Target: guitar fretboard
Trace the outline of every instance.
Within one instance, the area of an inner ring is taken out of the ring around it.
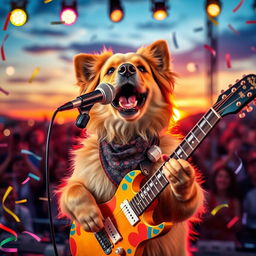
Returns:
[[[179,159],[183,159],[187,160],[196,149],[203,140],[217,123],[221,117],[212,107],[198,122],[193,128],[186,136],[175,150],[169,157],[167,161],[158,169],[142,187],[136,195],[131,199],[130,203],[137,216],[140,216],[158,196],[169,183],[162,170],[165,163],[171,158]]]

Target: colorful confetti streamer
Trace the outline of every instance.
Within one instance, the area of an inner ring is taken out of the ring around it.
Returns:
[[[46,4],[52,2],[52,0],[44,0],[45,5]]]
[[[6,31],[8,26],[11,14],[11,13],[10,11],[7,15],[4,25],[3,30]]]
[[[228,230],[229,229],[233,226],[234,226],[234,224],[238,222],[239,218],[240,217],[234,216],[236,217],[233,217],[227,225]]]
[[[32,178],[28,177],[21,183],[23,185],[27,183],[27,182]]]
[[[0,229],[2,229],[8,232],[9,233],[10,233],[16,237],[16,239],[18,235],[17,234],[14,230],[11,229],[0,223]]]
[[[9,95],[9,92],[4,89],[0,87],[0,91],[6,95]]]
[[[243,163],[240,157],[239,156],[240,163],[238,167],[236,168],[235,173],[237,176],[242,169],[243,165]]]
[[[176,33],[177,32],[173,32],[172,36],[174,45],[177,50],[179,47],[177,42]]]
[[[247,23],[245,24],[256,24],[256,20],[249,20],[245,22]]]
[[[241,7],[244,2],[244,0],[241,0],[236,7],[232,10],[234,13]]]
[[[32,173],[30,173],[27,175],[35,180],[40,181],[40,177],[39,177],[36,175]]]
[[[39,242],[41,241],[41,238],[36,235],[35,234],[28,231],[24,231],[21,233],[24,233],[29,235]]]
[[[46,201],[48,201],[48,198],[44,197],[39,197],[39,200]]]
[[[65,24],[65,21],[53,21],[49,24],[54,25]]]
[[[203,31],[203,27],[196,27],[198,28],[194,28],[194,30],[192,31],[197,32]]]
[[[27,199],[24,199],[20,200],[14,202],[17,204],[26,203],[27,201]]]
[[[221,204],[217,206],[211,211],[211,213],[213,216],[216,215],[217,212],[221,209],[225,207],[228,207],[228,204]]]
[[[216,55],[216,51],[210,46],[206,44],[204,44],[204,48],[208,50],[215,58]]]
[[[4,210],[8,213],[18,222],[20,222],[20,220],[18,216],[13,212],[6,207],[5,204],[4,205],[6,199],[12,190],[14,188],[11,186],[9,186],[6,191],[2,199],[2,206]]]
[[[27,81],[30,83],[32,83],[35,78],[38,74],[40,70],[40,68],[38,67],[36,67],[33,72],[29,80]]]
[[[7,34],[6,34],[3,40],[1,47],[1,55],[2,61],[5,61],[7,59],[5,58],[4,45],[5,41],[8,39],[9,35]]]
[[[208,15],[208,19],[215,25],[219,25],[218,21],[216,20],[212,17]]]
[[[230,53],[226,53],[225,56],[226,64],[227,68],[231,68],[231,57]]]
[[[231,24],[228,24],[228,28],[233,32],[238,35],[240,35],[240,32],[235,29]]]
[[[36,159],[40,161],[40,160],[43,158],[30,151],[25,149],[23,149],[22,148],[21,153],[31,155],[36,158]]]
[[[0,250],[6,252],[12,253],[17,252],[17,248],[3,248],[2,246],[6,244],[11,241],[17,241],[17,238],[13,236],[9,237],[5,239],[0,242]]]

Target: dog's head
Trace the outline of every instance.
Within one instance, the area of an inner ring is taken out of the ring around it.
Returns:
[[[162,115],[165,111],[165,119],[170,119],[166,115],[166,113],[170,115],[172,111],[172,103],[171,96],[174,84],[174,75],[170,69],[170,55],[166,41],[159,40],[148,46],[138,49],[136,53],[114,54],[108,50],[99,55],[91,54],[82,54],[76,55],[74,59],[76,75],[78,83],[81,89],[81,93],[89,92],[95,90],[96,86],[101,83],[107,83],[112,84],[115,88],[116,96],[111,105],[107,106],[94,106],[94,111],[98,112],[93,122],[99,123],[99,112],[104,113],[104,117],[100,117],[106,121],[103,125],[106,129],[106,122],[118,123],[120,131],[120,126],[132,128],[144,125],[146,126],[152,123],[152,120],[145,121],[148,119],[157,118],[157,115]]]

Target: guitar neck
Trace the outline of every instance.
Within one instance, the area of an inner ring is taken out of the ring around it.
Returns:
[[[217,124],[221,117],[212,107],[198,122],[186,136],[179,145],[169,157],[167,161],[171,158],[179,159],[183,159],[187,160],[213,128]],[[132,199],[130,203],[137,216],[140,216],[159,195],[163,190],[169,183],[162,170],[165,163],[163,163],[161,167],[157,170],[143,186],[139,191]]]

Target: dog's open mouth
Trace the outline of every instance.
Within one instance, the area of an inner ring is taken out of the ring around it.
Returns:
[[[130,84],[125,84],[118,90],[115,98],[113,102],[112,101],[112,106],[114,107],[118,110],[121,115],[126,116],[131,116],[137,113],[143,106],[146,100],[148,93],[149,92],[141,93],[139,92],[137,88]]]

